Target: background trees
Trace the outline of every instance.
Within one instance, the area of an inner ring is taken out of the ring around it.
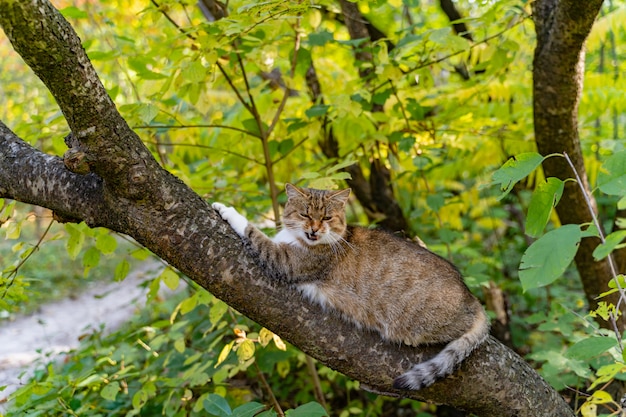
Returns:
[[[529,192],[544,181],[542,171],[513,171],[532,175],[505,197],[491,182],[491,173],[510,156],[536,150],[533,135],[541,153],[568,151],[584,179],[582,155],[586,157],[589,180],[594,187],[604,157],[622,150],[619,127],[621,121],[619,39],[624,34],[616,25],[624,11],[621,2],[605,6],[588,42],[591,85],[580,98],[582,70],[580,49],[602,3],[589,1],[581,11],[568,2],[537,1],[532,9],[524,2],[321,2],[314,7],[296,2],[202,2],[204,9],[184,2],[156,1],[144,4],[115,2],[55,3],[81,35],[85,49],[122,116],[117,115],[87,64],[71,50],[35,50],[42,45],[25,37],[23,29],[3,18],[3,26],[15,47],[46,85],[26,76],[14,54],[3,59],[2,86],[7,105],[0,112],[0,118],[20,137],[46,152],[64,156],[64,164],[36,153],[3,128],[4,182],[0,181],[1,195],[51,208],[63,220],[77,219],[127,233],[221,297],[232,297],[232,287],[219,283],[225,269],[236,277],[258,274],[246,261],[234,270],[213,261],[219,256],[234,259],[232,235],[214,236],[225,252],[185,232],[196,226],[216,227],[203,202],[158,166],[164,167],[205,198],[229,202],[261,221],[277,219],[284,181],[294,181],[318,187],[336,186],[346,180],[358,198],[351,210],[353,221],[379,224],[418,237],[461,268],[474,292],[481,294],[496,317],[502,339],[530,358],[554,387],[581,386],[593,375],[588,366],[615,365],[616,343],[583,318],[612,277],[604,264],[589,260],[592,250],[583,238],[577,261],[582,286],[573,270],[546,291],[530,284],[523,294],[517,275],[521,255],[532,240],[524,235],[526,209],[534,203]],[[216,353],[239,347],[222,366],[231,376],[251,365],[250,347],[266,339],[239,334],[221,350],[227,322],[215,312],[207,331],[214,335]],[[86,269],[96,268],[98,256],[111,250],[97,234],[93,248],[85,226],[66,226],[68,254],[81,258]],[[266,302],[250,307],[244,296],[230,302],[247,315],[284,315],[284,299],[256,287],[240,293],[266,297]],[[11,310],[24,291],[26,278],[11,266],[3,272],[3,308]],[[98,389],[104,399],[121,401],[125,376],[107,371],[118,384],[99,378],[76,384]],[[178,306],[192,318],[195,307],[221,311],[217,301],[195,294]],[[130,390],[137,411],[158,394],[144,381]],[[201,350],[191,342],[203,340],[189,323],[183,347],[174,335],[168,338],[179,353]],[[7,200],[3,213],[7,238],[18,238],[21,224]],[[586,205],[567,197],[579,189],[568,186],[558,210],[585,212]],[[599,195],[606,225],[613,222],[615,198]],[[564,345],[591,340],[594,348],[579,354],[565,351]],[[33,246],[23,245],[15,250],[16,266],[33,251]],[[47,28],[65,40],[69,29],[59,20]],[[545,147],[557,137],[580,152]],[[546,161],[546,176],[572,177],[563,166],[558,173],[549,169],[554,157]],[[559,211],[560,222],[581,224],[590,220],[577,214],[567,218]],[[155,279],[175,286],[177,279],[171,271]],[[290,336],[313,351],[320,350],[319,341],[301,340]],[[11,158],[30,154],[29,164],[10,165]],[[133,127],[152,154],[147,154],[123,120]],[[33,187],[33,171],[48,184],[44,189]],[[187,372],[222,381],[205,368]],[[282,375],[271,359],[263,372]],[[333,408],[349,412],[347,401],[337,401]],[[129,262],[123,261],[115,274],[121,279]],[[10,2],[2,2],[2,16],[9,16]],[[53,94],[64,117],[46,94],[46,88]],[[599,363],[590,358],[612,349]],[[584,121],[575,119],[579,99]],[[186,409],[174,400],[172,414]],[[202,392],[210,405],[221,401]],[[181,255],[186,250],[197,255],[193,260]],[[20,398],[31,401],[32,388]],[[210,359],[197,357],[199,368]],[[560,224],[554,215],[550,229]],[[79,175],[66,177],[66,168]],[[542,226],[531,237],[542,236]]]

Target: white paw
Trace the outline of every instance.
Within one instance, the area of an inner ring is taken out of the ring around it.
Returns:
[[[245,230],[248,224],[247,220],[244,216],[240,214],[232,207],[228,207],[223,204],[217,202],[212,204],[212,206],[220,215],[224,220],[228,222],[235,232],[241,237],[245,237]]]

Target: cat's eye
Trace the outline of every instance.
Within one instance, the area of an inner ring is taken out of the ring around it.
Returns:
[[[310,220],[311,218],[311,216],[306,213],[300,213],[301,218],[302,217]]]
[[[321,219],[324,221],[329,221],[333,218],[330,216],[326,216]]]

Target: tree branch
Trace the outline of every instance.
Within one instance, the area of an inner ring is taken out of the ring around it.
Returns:
[[[84,219],[88,224],[95,225],[95,219],[99,216],[98,212],[103,206],[102,194],[103,188],[102,180],[94,174],[83,176],[71,172],[67,170],[61,158],[44,154],[38,151],[17,137],[5,124],[0,121],[0,198],[6,198],[13,199],[27,203],[49,208],[61,219]]]

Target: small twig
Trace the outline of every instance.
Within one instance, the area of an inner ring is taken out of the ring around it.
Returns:
[[[323,408],[327,410],[327,406],[324,394],[314,361],[309,355],[305,355],[307,367],[311,376],[313,381],[314,393],[317,402],[321,404]]]
[[[19,270],[27,261],[33,254],[33,253],[39,249],[45,237],[46,237],[55,221],[53,218],[48,225],[46,229],[40,237],[38,241],[32,249],[31,252],[20,261],[9,274],[12,278],[5,287],[4,292],[0,298],[4,298],[7,294],[8,290],[11,288],[15,281],[15,279]]]
[[[244,64],[240,53],[236,53],[237,59],[242,75],[249,101],[249,110],[252,114],[256,121],[262,138],[269,136],[264,132],[263,125],[262,121],[253,97]]]
[[[400,107],[402,115],[405,121],[406,126],[409,131],[411,130],[410,125],[409,119],[406,113],[406,110],[403,103],[399,96],[396,88],[393,82],[394,81],[389,80],[390,85],[392,90],[392,92],[396,98]]]
[[[253,107],[243,97],[239,91],[235,86],[233,82],[226,72],[222,65],[218,62],[216,62],[216,65],[220,71],[239,100],[246,109],[253,115],[254,115]]]
[[[151,0],[152,3],[171,24],[179,30],[179,32],[189,38],[195,41],[197,40],[196,37],[187,32],[160,7],[156,0]]]
[[[264,163],[250,157],[234,152],[225,149],[214,147],[207,145],[194,144],[186,143],[165,143],[157,141],[145,141],[145,143],[151,144],[156,146],[171,147],[179,146],[180,147],[193,147],[203,149],[208,149],[213,150],[235,156],[239,158],[244,159],[259,165],[264,165]]]
[[[262,138],[258,134],[244,129],[226,125],[214,124],[193,124],[191,125],[139,125],[131,127],[134,129],[173,129],[196,128],[219,128],[232,130],[237,131],[256,138]]]
[[[264,375],[255,360],[254,364],[257,371],[257,374],[263,386],[266,390],[270,398],[270,400],[273,405],[278,416],[283,417],[285,415],[273,392]]]

